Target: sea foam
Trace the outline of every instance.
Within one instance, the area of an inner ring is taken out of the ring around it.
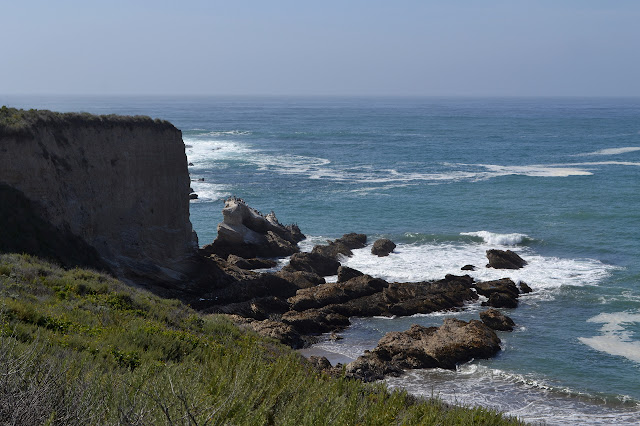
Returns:
[[[601,335],[588,338],[583,337],[579,338],[580,341],[594,349],[600,351],[616,356],[621,356],[635,362],[640,363],[640,341],[633,339],[634,333],[628,329],[628,326],[640,323],[640,313],[619,312],[615,313],[603,313],[591,318],[586,322],[601,323],[604,325],[600,328]]]
[[[617,155],[636,151],[640,151],[640,147],[619,147],[617,148],[608,148],[588,153],[576,154],[576,156],[589,156],[610,155]]]
[[[460,234],[463,235],[480,237],[485,243],[493,245],[510,245],[508,246],[516,245],[522,243],[524,239],[529,237],[525,234],[514,233],[504,234],[494,233],[487,231],[478,231],[476,232],[464,232]]]

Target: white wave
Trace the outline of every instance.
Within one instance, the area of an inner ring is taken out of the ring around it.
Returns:
[[[491,172],[484,175],[485,176],[479,175],[480,178],[489,178],[512,175],[520,175],[534,177],[557,177],[580,176],[586,176],[594,174],[587,170],[571,167],[561,167],[565,165],[535,165],[513,166],[507,166],[487,164],[477,164],[477,165],[485,168]]]
[[[250,135],[253,133],[249,131],[234,130],[230,130],[232,131],[212,131],[199,136],[205,136],[216,137],[228,135]]]
[[[529,263],[524,268],[516,270],[502,270],[484,267],[487,263],[486,250],[493,247],[489,244],[454,244],[435,243],[431,244],[399,244],[388,257],[378,257],[370,254],[370,247],[354,250],[353,256],[344,260],[343,264],[373,276],[396,282],[413,282],[443,278],[447,274],[469,274],[477,280],[485,281],[509,277],[516,282],[524,281],[535,290],[550,289],[567,286],[597,285],[610,274],[614,267],[593,259],[565,259],[538,255],[527,248],[513,249]],[[461,267],[468,264],[476,265],[477,271],[460,271]]]
[[[212,183],[210,182],[191,181],[191,187],[198,196],[198,198],[190,201],[193,202],[207,202],[219,200],[223,200],[227,198],[232,195],[228,185]]]
[[[254,151],[245,144],[233,141],[221,140],[210,140],[184,139],[185,143],[185,151],[188,161],[194,164],[195,169],[202,168],[210,168],[213,163],[223,160],[241,159]]]
[[[520,244],[525,238],[529,238],[526,234],[512,233],[508,234],[504,234],[494,233],[487,231],[479,231],[475,232],[463,232],[459,234],[462,235],[474,236],[479,237],[483,239],[485,243],[492,245],[508,245],[510,246]]]
[[[410,393],[426,397],[437,397],[448,403],[490,407],[529,422],[559,425],[592,424],[637,424],[640,419],[640,407],[632,402],[625,408],[618,407],[614,408],[600,403],[600,398],[596,395],[590,395],[567,388],[552,386],[542,377],[512,373],[472,363],[461,366],[455,371],[437,369],[425,370],[414,370],[396,378],[389,378],[384,380],[390,388],[405,389]]]
[[[592,152],[587,153],[577,154],[574,156],[589,156],[610,155],[615,155],[627,153],[636,151],[640,151],[640,147],[620,147],[618,148],[608,148]]]
[[[588,338],[583,337],[579,338],[581,342],[596,350],[616,356],[621,356],[635,362],[640,363],[640,341],[633,340],[634,333],[630,331],[625,327],[633,324],[640,323],[640,314],[636,314],[627,312],[619,312],[617,313],[603,313],[591,318],[586,322],[599,323],[605,324],[600,328],[601,335]]]

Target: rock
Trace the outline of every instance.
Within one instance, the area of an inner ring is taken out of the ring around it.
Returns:
[[[188,166],[194,166],[194,165],[191,161],[190,163],[189,161]]]
[[[488,301],[482,303],[482,306],[490,306],[498,308],[516,308],[518,305],[518,300],[509,294],[507,293],[498,292],[496,293],[492,293],[489,297]]]
[[[367,275],[363,275],[342,283],[327,283],[314,287],[298,290],[295,296],[289,298],[288,300],[293,310],[298,311],[302,311],[314,308],[321,308],[330,305],[343,303],[353,299],[373,294],[381,291],[388,286],[387,282],[381,279],[377,279]]]
[[[492,250],[487,250],[486,255],[489,261],[487,267],[491,267],[497,269],[520,269],[528,263],[521,258],[518,254],[510,250],[503,251],[505,250],[490,249]]]
[[[515,325],[514,321],[510,318],[494,308],[487,310],[480,313],[480,317],[483,323],[484,323],[489,327],[495,330],[504,331],[512,331]]]
[[[297,331],[302,334],[318,334],[346,328],[350,325],[349,318],[343,315],[338,314],[316,309],[309,309],[302,312],[292,311],[287,312],[282,315],[282,322],[291,325]]]
[[[503,279],[491,281],[474,283],[474,287],[479,294],[488,297],[488,302],[483,302],[483,306],[490,306],[498,308],[515,308],[518,304],[519,291],[514,282],[508,278],[503,278]]]
[[[313,248],[312,252],[337,259],[340,254],[348,257],[352,256],[352,249],[364,248],[367,238],[365,234],[348,233],[350,234],[345,234],[340,238],[333,241],[328,241],[328,245],[318,245]]]
[[[227,262],[241,269],[250,270],[271,268],[276,266],[277,262],[270,259],[259,259],[257,258],[247,259],[231,254],[227,258]]]
[[[311,356],[307,359],[315,369],[319,371],[323,371],[328,370],[332,368],[332,366],[330,362],[326,357],[322,356],[323,357],[317,356]]]
[[[279,321],[267,320],[258,321],[244,318],[236,315],[229,315],[229,318],[238,325],[243,328],[250,329],[263,336],[272,338],[281,342],[295,349],[301,348],[305,346],[305,341],[295,329],[289,325]]]
[[[378,343],[374,350],[365,354],[346,366],[346,375],[350,377],[359,378],[366,381],[376,380],[389,374],[396,374],[404,369],[433,368],[455,369],[457,365],[479,358],[489,358],[500,350],[500,340],[493,330],[480,321],[474,320],[467,322],[452,318],[447,318],[440,327],[424,327],[413,324],[409,330],[402,332],[389,332]]]
[[[198,199],[198,194],[194,193],[190,193],[189,195],[189,199],[191,200]]]
[[[475,271],[476,269],[477,268],[473,265],[469,264],[462,267],[461,270],[466,271]]]
[[[375,241],[371,249],[371,253],[380,257],[388,256],[396,247],[395,243],[388,239],[380,239]]]
[[[220,305],[214,308],[206,310],[207,312],[214,313],[238,315],[245,318],[250,318],[258,320],[270,319],[280,314],[287,312],[290,308],[288,303],[284,299],[273,296],[257,297],[246,301]]]
[[[525,282],[520,280],[519,285],[521,293],[525,294],[530,293],[533,291],[529,285]]]
[[[325,279],[317,274],[311,272],[301,271],[296,271],[282,270],[275,273],[275,275],[288,281],[295,285],[299,289],[313,287],[325,283]]]
[[[353,278],[364,275],[363,273],[355,269],[345,266],[341,266],[338,268],[337,275],[338,275],[337,282],[345,282]]]
[[[339,335],[334,331],[330,333],[329,339],[333,341],[336,341],[343,340],[343,337]]]
[[[256,210],[249,207],[243,200],[233,197],[226,200],[223,210],[223,222],[218,225],[218,234],[213,243],[206,246],[202,249],[205,254],[215,254],[225,258],[231,253],[245,258],[264,257],[279,257],[286,256],[299,252],[297,243],[305,238],[296,225],[284,226],[278,222],[273,212],[265,216]]]
[[[327,276],[336,275],[340,264],[335,258],[312,252],[310,253],[296,253],[291,256],[289,264],[283,268],[286,271],[302,271],[311,272],[321,276]]]

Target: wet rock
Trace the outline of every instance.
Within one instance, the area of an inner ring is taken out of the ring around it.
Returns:
[[[189,199],[191,200],[198,199],[198,194],[194,193],[190,193],[189,195]]]
[[[241,269],[250,270],[271,268],[276,266],[277,262],[273,260],[269,259],[261,259],[257,258],[247,259],[231,254],[227,258],[227,262]]]
[[[390,374],[396,374],[400,371],[407,369],[426,368],[434,368],[455,369],[457,365],[478,358],[489,358],[500,350],[500,340],[493,330],[480,321],[474,320],[467,322],[452,318],[444,320],[441,327],[424,327],[413,324],[409,330],[402,332],[389,332],[379,342],[374,350],[365,354],[346,366],[346,375],[367,381],[376,380]]]
[[[482,306],[490,306],[498,308],[516,308],[518,305],[518,300],[509,294],[507,293],[498,292],[496,293],[492,293],[489,297],[488,301],[482,303]]]
[[[345,266],[340,266],[338,269],[337,274],[338,276],[337,281],[341,283],[341,282],[345,282],[353,278],[364,275],[363,273],[355,269]]]
[[[530,293],[533,291],[529,285],[525,282],[520,280],[519,285],[521,293],[525,294]]]
[[[519,291],[515,284],[511,279],[507,278],[503,278],[498,280],[487,281],[474,283],[473,286],[479,294],[484,296],[489,297],[494,293],[505,293],[509,295],[514,298],[517,298],[519,295]]]
[[[321,276],[327,276],[336,275],[340,264],[335,258],[312,252],[313,253],[296,253],[291,256],[289,264],[283,268],[286,271],[302,271],[311,272]]]
[[[365,234],[349,233],[350,234],[345,234],[340,238],[332,241],[328,241],[328,245],[317,245],[312,249],[312,253],[316,253],[337,259],[340,254],[348,257],[352,256],[352,249],[357,249],[365,246],[367,238]]]
[[[380,239],[375,241],[371,249],[371,253],[380,257],[388,256],[396,247],[395,243],[388,239]]]
[[[487,310],[480,313],[480,317],[483,323],[484,323],[489,327],[495,330],[504,331],[512,331],[515,325],[514,321],[509,317],[503,314],[499,311],[493,308]]]
[[[475,271],[476,269],[477,268],[473,265],[469,264],[462,267],[461,270],[466,271]]]
[[[487,267],[498,269],[520,269],[528,263],[523,259],[516,253],[510,250],[504,250],[490,249],[492,250],[487,250],[486,255],[489,261]]]

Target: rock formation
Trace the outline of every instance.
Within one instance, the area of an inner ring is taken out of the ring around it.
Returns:
[[[516,253],[510,250],[503,251],[505,250],[489,249],[491,250],[487,250],[486,255],[489,261],[487,267],[498,269],[519,269],[525,266],[528,263],[523,259]]]
[[[382,238],[384,239],[379,239],[375,241],[371,249],[371,253],[380,257],[388,256],[396,247],[396,244],[391,241],[391,240]]]
[[[46,111],[22,111],[3,107],[0,113],[0,179],[5,195],[9,191],[29,202],[43,223],[50,225],[50,230],[82,243],[68,248],[76,253],[63,253],[63,264],[71,264],[87,250],[95,253],[99,263],[119,277],[134,282],[181,282],[191,267],[192,258],[197,249],[197,240],[189,219],[189,176],[181,132],[168,122],[142,117],[98,116],[87,114],[63,114]],[[29,228],[27,224],[15,219],[16,211],[7,211],[4,220]],[[36,255],[42,254],[46,241],[28,245]]]
[[[378,343],[375,349],[365,354],[346,366],[346,376],[371,381],[381,379],[390,374],[397,374],[406,369],[433,368],[455,369],[456,365],[464,363],[476,358],[489,358],[500,350],[500,340],[493,330],[480,321],[474,320],[467,322],[452,318],[447,318],[440,327],[423,327],[415,324],[408,330],[404,332],[389,332]]]
[[[512,331],[515,325],[514,321],[509,317],[503,314],[499,311],[495,309],[491,308],[491,309],[484,311],[479,314],[482,321],[484,323],[489,327],[495,330],[504,331]]]
[[[246,258],[265,257],[279,257],[286,256],[299,252],[297,243],[305,238],[296,225],[289,225],[285,226],[279,223],[273,211],[265,216],[256,210],[248,206],[242,199],[231,197],[225,201],[225,206],[223,210],[223,221],[217,226],[217,236],[213,243],[205,246],[202,250],[206,254],[215,254],[224,258],[231,254]]]

